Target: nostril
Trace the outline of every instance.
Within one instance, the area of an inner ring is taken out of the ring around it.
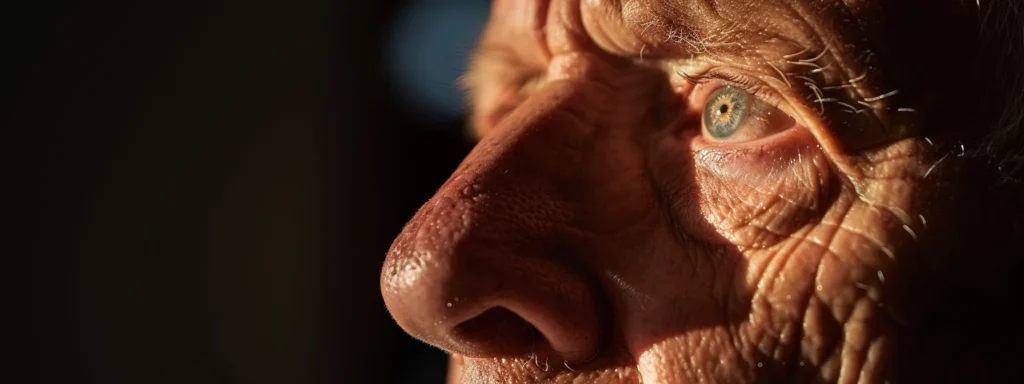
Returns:
[[[481,357],[529,353],[541,353],[557,355],[570,362],[584,361],[591,356],[599,349],[601,341],[601,327],[598,323],[596,314],[589,305],[573,308],[577,311],[558,308],[556,303],[539,303],[535,301],[517,300],[501,301],[505,303],[495,303],[489,308],[455,324],[442,332],[448,335],[448,339],[458,346],[454,349],[462,354],[474,357]],[[582,315],[589,312],[592,316]]]
[[[488,358],[535,353],[544,353],[559,357],[571,363],[586,361],[599,351],[605,335],[605,331],[595,289],[579,272],[548,258],[533,257],[527,258],[465,247],[458,250],[471,252],[445,255],[426,262],[414,257],[425,252],[393,252],[386,263],[381,282],[385,304],[401,327],[415,337],[454,353],[471,357]],[[404,265],[416,266],[408,273],[397,273],[407,269]]]
[[[382,276],[382,291],[387,307],[399,325],[413,336],[451,352],[471,357],[486,358],[541,353],[557,356],[571,363],[586,361],[599,350],[604,338],[604,329],[594,291],[588,283],[563,266],[540,259],[529,259],[528,267],[500,265],[502,259],[490,254],[486,260],[503,267],[484,267],[450,262],[457,257],[449,257],[442,263],[412,263],[427,266],[417,270],[416,277],[411,279],[389,272],[392,268],[386,268]],[[411,263],[407,258],[390,258],[387,265]],[[508,258],[520,262],[524,259]]]
[[[452,336],[457,339],[460,344],[469,350],[459,352],[465,355],[490,355],[500,353],[506,353],[519,354],[528,353],[540,343],[545,343],[544,339],[534,326],[520,316],[508,309],[500,307],[495,307],[457,325],[452,329]]]
[[[495,358],[535,353],[556,356],[570,363],[585,361],[596,354],[605,338],[601,312],[599,286],[572,257],[583,252],[575,245],[552,241],[568,229],[564,228],[550,198],[538,192],[528,193],[522,187],[499,197],[493,196],[485,204],[462,194],[468,182],[479,177],[454,176],[399,234],[388,255],[380,278],[384,302],[398,324],[413,336],[450,352],[476,358]]]

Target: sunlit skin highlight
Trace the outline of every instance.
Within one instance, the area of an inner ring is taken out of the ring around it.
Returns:
[[[395,240],[384,265],[381,283],[385,302],[397,322],[409,333],[452,354],[450,382],[491,383],[881,382],[918,373],[903,332],[918,325],[930,300],[921,298],[950,267],[947,244],[953,199],[936,186],[948,173],[932,167],[942,155],[924,140],[919,114],[938,107],[921,97],[940,85],[889,76],[888,64],[923,60],[916,52],[872,51],[873,41],[886,31],[882,1],[524,1],[498,0],[465,83],[473,100],[472,121],[480,143]],[[928,2],[940,15],[958,2]],[[930,130],[955,129],[965,116],[949,116],[949,125]],[[733,126],[712,133],[710,117]]]

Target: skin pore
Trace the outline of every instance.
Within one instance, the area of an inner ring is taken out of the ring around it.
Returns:
[[[381,284],[386,306],[405,331],[452,354],[450,382],[510,383],[873,382],[925,377],[928,365],[941,361],[977,369],[993,361],[982,351],[955,355],[933,347],[947,315],[960,311],[940,305],[942,292],[963,290],[949,281],[954,272],[971,276],[971,268],[997,268],[998,262],[975,267],[958,254],[967,243],[984,250],[996,243],[965,240],[993,236],[960,229],[984,208],[962,204],[973,190],[960,186],[954,143],[970,140],[984,121],[971,114],[970,101],[936,96],[974,93],[971,82],[935,81],[972,64],[934,58],[968,50],[977,26],[961,1],[648,0],[548,1],[498,0],[466,82],[473,100],[473,124],[480,143],[397,238],[384,263]],[[937,378],[954,367],[929,370]]]

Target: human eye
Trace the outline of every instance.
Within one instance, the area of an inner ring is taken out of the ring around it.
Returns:
[[[748,77],[730,73],[706,73],[697,78],[690,77],[693,87],[687,98],[688,112],[695,119],[699,116],[701,134],[704,139],[713,143],[741,143],[750,142],[782,132],[795,127],[797,121],[779,107],[780,101],[767,87]]]

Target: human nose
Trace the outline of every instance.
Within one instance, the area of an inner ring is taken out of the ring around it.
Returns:
[[[603,342],[599,291],[579,261],[587,239],[571,226],[579,204],[577,197],[584,184],[582,168],[593,139],[594,125],[576,109],[587,90],[567,82],[550,85],[526,101],[478,144],[451,177],[411,220],[392,245],[382,270],[381,287],[386,306],[400,326],[413,336],[448,351],[471,357],[492,357],[528,353],[547,346],[570,363],[594,358]]]

